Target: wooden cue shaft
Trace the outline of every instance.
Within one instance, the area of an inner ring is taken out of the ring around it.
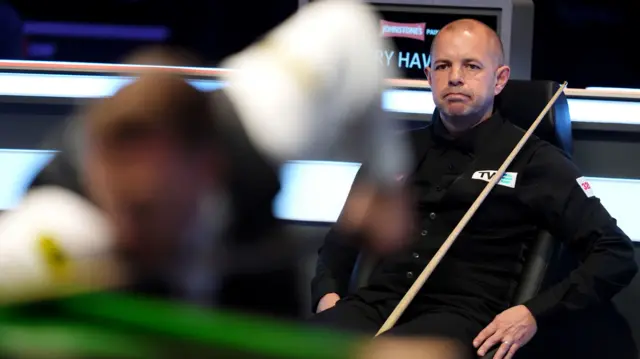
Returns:
[[[382,326],[376,335],[376,337],[392,328],[400,318],[427,280],[459,235],[486,198],[490,192],[500,180],[509,166],[536,129],[544,117],[554,104],[557,99],[567,86],[567,82],[564,82],[549,101],[542,111],[523,136],[493,177],[489,182],[451,233],[401,300]]]

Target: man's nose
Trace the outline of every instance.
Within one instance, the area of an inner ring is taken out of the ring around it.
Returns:
[[[462,71],[463,70],[452,67],[450,71],[449,72],[449,85],[452,86],[459,86],[463,84],[463,80]]]

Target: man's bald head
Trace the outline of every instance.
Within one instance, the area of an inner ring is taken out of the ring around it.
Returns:
[[[486,25],[476,20],[464,19],[449,23],[439,32],[432,43],[431,54],[431,65],[425,71],[431,86],[433,97],[442,119],[449,132],[456,133],[461,133],[490,117],[493,112],[494,97],[500,93],[508,82],[510,71],[509,67],[504,64],[504,54],[501,42],[496,33]]]
[[[433,60],[433,54],[436,43],[442,37],[446,35],[458,35],[467,32],[475,35],[485,42],[487,51],[491,53],[495,60],[496,67],[503,66],[505,63],[504,48],[501,40],[495,31],[485,24],[479,21],[471,19],[461,19],[450,23],[443,27],[434,38],[431,46],[430,53]]]

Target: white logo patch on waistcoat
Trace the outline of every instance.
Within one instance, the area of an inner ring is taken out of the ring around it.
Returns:
[[[497,184],[500,185],[512,188],[516,188],[515,187],[517,176],[517,172],[505,172],[501,179]],[[472,174],[472,179],[481,180],[486,182],[490,182],[492,178],[496,175],[497,171],[493,170],[483,170],[481,171],[477,171]]]

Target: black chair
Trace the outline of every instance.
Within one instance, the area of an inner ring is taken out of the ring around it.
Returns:
[[[524,130],[528,129],[559,87],[558,83],[547,81],[533,81],[511,80],[496,100],[496,107],[502,115]],[[555,241],[547,231],[540,230],[532,246],[527,250],[525,263],[517,289],[512,300],[513,305],[521,304],[536,295],[541,288],[550,264],[560,255],[561,245],[559,241]],[[534,134],[540,138],[547,141],[561,149],[570,155],[572,151],[571,121],[566,97],[562,94],[540,124]],[[350,284],[350,290],[354,291],[361,287],[365,286],[377,262],[373,257],[361,253],[355,265]],[[496,348],[483,357],[488,359],[493,358]]]

